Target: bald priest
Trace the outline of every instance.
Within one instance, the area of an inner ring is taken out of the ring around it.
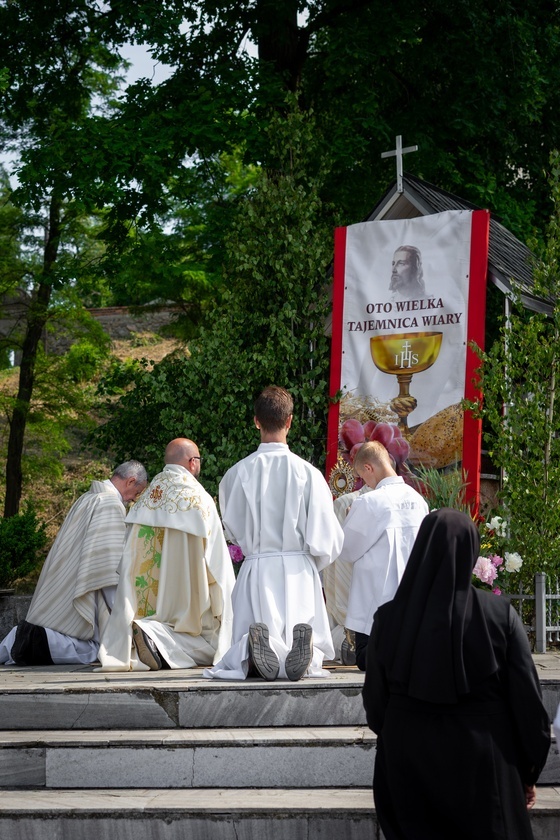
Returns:
[[[125,545],[114,609],[101,643],[99,657],[103,671],[156,670],[163,668],[181,669],[210,664],[220,659],[230,645],[232,621],[231,595],[235,578],[221,523],[214,501],[198,481],[201,459],[198,448],[194,442],[184,437],[169,442],[165,452],[165,468],[151,482],[126,518],[130,528]]]

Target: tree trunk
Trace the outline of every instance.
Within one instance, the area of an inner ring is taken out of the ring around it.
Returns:
[[[255,32],[258,48],[259,59],[270,63],[274,66],[275,72],[281,76],[287,89],[293,92],[297,89],[307,54],[309,36],[305,28],[299,28],[297,12],[298,6],[297,0],[259,0],[257,5],[258,13],[258,21],[255,26]]]
[[[17,398],[10,422],[10,428],[6,466],[6,490],[4,510],[4,518],[18,514],[22,491],[22,460],[25,431],[35,380],[35,370],[38,348],[48,317],[48,311],[52,290],[51,272],[57,257],[59,244],[61,207],[60,202],[52,197],[49,212],[49,219],[44,252],[42,277],[34,294],[28,315],[26,331],[23,343]]]

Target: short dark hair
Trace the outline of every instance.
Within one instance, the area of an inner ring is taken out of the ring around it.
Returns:
[[[265,388],[254,403],[254,413],[263,430],[267,432],[275,432],[280,430],[285,427],[289,417],[293,414],[293,400],[290,394],[283,388],[272,385]]]

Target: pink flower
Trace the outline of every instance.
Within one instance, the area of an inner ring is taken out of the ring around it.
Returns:
[[[231,544],[227,546],[231,559],[233,563],[240,563],[243,561],[244,557],[242,550],[239,546]]]
[[[496,568],[489,558],[479,557],[473,570],[473,574],[484,583],[491,585],[494,581],[498,573]]]
[[[491,555],[489,559],[490,559],[493,565],[497,568],[502,565],[504,561],[503,558],[497,555]]]
[[[499,596],[500,595],[503,593],[499,587],[494,587],[496,588],[492,589],[492,593]]]

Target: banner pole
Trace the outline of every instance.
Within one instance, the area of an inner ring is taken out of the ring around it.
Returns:
[[[346,227],[335,228],[334,239],[334,268],[332,314],[332,328],[329,395],[331,401],[329,406],[327,432],[326,473],[327,479],[337,459],[338,445],[339,402],[334,400],[341,387],[343,323],[345,279],[346,245]]]
[[[467,339],[465,382],[465,399],[476,404],[482,400],[479,378],[475,372],[480,366],[480,361],[473,344],[484,350],[485,335],[486,291],[488,258],[490,213],[486,210],[472,212]],[[474,517],[478,514],[480,502],[480,471],[482,428],[482,420],[474,417],[470,410],[465,410],[463,422],[463,479],[467,485],[467,499]]]

